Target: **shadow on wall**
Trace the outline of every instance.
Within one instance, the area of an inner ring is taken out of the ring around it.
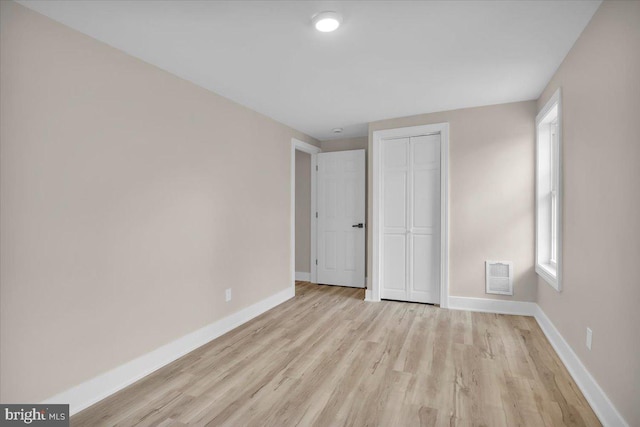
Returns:
[[[484,297],[490,298],[535,301],[537,290],[533,248],[523,249],[522,235],[533,236],[535,231],[532,216],[534,190],[532,181],[533,165],[528,168],[523,168],[521,158],[535,158],[530,135],[522,135],[522,138],[510,138],[494,139],[487,143],[472,144],[451,167],[455,174],[464,167],[466,178],[453,181],[451,190],[452,244],[451,278],[453,283],[477,281],[477,277],[484,277],[484,261],[490,260],[515,262],[514,296],[503,296],[485,293]],[[480,271],[480,275],[467,270],[469,260],[473,263],[473,271]],[[465,266],[460,265],[462,259]]]

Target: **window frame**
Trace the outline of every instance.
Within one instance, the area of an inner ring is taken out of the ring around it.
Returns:
[[[551,173],[551,218],[550,222],[551,234],[550,238],[551,242],[549,261],[549,265],[557,270],[557,242],[558,244],[557,233],[558,225],[556,219],[558,212],[558,171],[559,167],[557,149],[559,144],[558,123],[558,118],[556,114],[556,118],[549,123],[550,139]]]
[[[535,221],[536,229],[535,268],[536,273],[558,292],[562,290],[561,274],[562,270],[562,143],[562,112],[561,91],[559,88],[551,97],[537,115],[535,124],[536,138],[535,199]],[[552,136],[555,129],[555,138]]]

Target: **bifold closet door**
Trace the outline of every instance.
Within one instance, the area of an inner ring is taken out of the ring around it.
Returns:
[[[382,276],[381,297],[387,299],[431,303],[440,303],[440,134],[382,140],[382,180],[383,188],[382,219]]]

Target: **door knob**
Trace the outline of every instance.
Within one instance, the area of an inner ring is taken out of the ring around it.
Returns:
[[[352,225],[352,228],[363,228],[364,226],[364,224],[363,223],[360,223]]]

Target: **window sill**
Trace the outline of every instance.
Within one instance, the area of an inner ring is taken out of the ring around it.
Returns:
[[[535,269],[536,273],[552,287],[557,291],[560,292],[560,285],[558,279],[557,271],[556,267],[549,264],[542,264],[538,263]]]

